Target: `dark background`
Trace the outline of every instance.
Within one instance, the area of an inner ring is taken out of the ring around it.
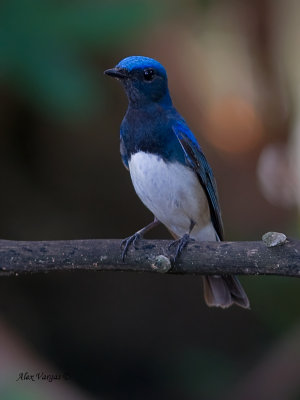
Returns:
[[[266,231],[278,231],[296,237],[299,233],[300,166],[299,103],[300,90],[299,27],[300,5],[292,1],[203,0],[199,1],[98,1],[2,0],[0,7],[0,175],[2,187],[0,199],[0,238],[19,240],[44,240],[102,238],[124,238],[149,222],[152,217],[135,195],[128,172],[124,168],[119,157],[119,127],[127,105],[126,97],[118,84],[103,75],[103,71],[130,55],[144,55],[158,59],[168,70],[170,90],[175,104],[190,125],[212,166],[217,180],[227,240],[259,240]],[[227,310],[210,309],[204,305],[200,277],[86,272],[6,277],[0,279],[0,398],[4,400],[61,398],[66,399],[208,399],[275,399],[300,400],[300,366],[299,281],[295,279],[264,277],[246,277],[241,279],[251,301],[251,312],[234,307]],[[16,381],[19,373],[27,371],[69,375],[53,382]],[[168,233],[161,227],[148,236],[168,239]]]

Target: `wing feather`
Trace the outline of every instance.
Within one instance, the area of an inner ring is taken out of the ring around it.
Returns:
[[[128,160],[128,156],[127,152],[122,135],[122,133],[121,132],[120,139],[120,151],[121,157],[123,164],[127,170],[129,169]]]
[[[216,184],[211,167],[209,165],[202,151],[193,134],[185,124],[181,122],[177,122],[173,127],[173,130],[184,152],[186,160],[190,167],[196,172],[200,182],[207,196],[209,204],[212,222],[220,240],[223,240],[224,236],[223,230],[223,226],[220,209]]]

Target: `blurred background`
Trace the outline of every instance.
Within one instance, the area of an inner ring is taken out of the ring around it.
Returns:
[[[46,240],[100,238],[125,238],[149,222],[152,217],[134,193],[128,172],[124,168],[119,157],[119,127],[127,106],[126,97],[118,83],[104,76],[103,71],[130,55],[144,55],[158,59],[168,70],[170,90],[175,104],[195,134],[212,166],[217,180],[227,240],[259,240],[266,231],[278,231],[294,237],[299,236],[300,180],[300,85],[299,21],[300,2],[289,0],[247,0],[107,1],[2,0],[0,6],[0,172],[2,186],[0,201],[0,238],[19,240]],[[0,396],[1,400],[72,399],[161,399],[188,400],[249,399],[300,400],[300,348],[299,281],[295,279],[265,277],[245,277],[241,279],[251,301],[251,312],[233,307],[225,311],[207,308],[204,304],[200,277],[89,272],[7,277],[0,279]],[[20,372],[55,374],[61,376],[52,382],[18,379]],[[153,231],[149,237],[169,238],[164,228]]]

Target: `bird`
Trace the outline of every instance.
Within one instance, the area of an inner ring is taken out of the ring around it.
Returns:
[[[124,261],[129,246],[133,245],[149,231],[158,225],[163,224],[173,236],[174,240],[171,245],[176,246],[175,263],[190,241],[224,241],[223,226],[216,184],[212,170],[199,144],[186,122],[173,105],[168,86],[168,80],[166,71],[162,64],[155,59],[143,56],[130,56],[121,60],[115,67],[104,71],[106,75],[116,79],[122,84],[128,99],[128,107],[120,127],[120,152],[124,166],[129,170],[132,182],[137,195],[154,216],[153,221],[146,226],[124,240],[122,257]],[[204,298],[207,305],[224,308],[235,304],[246,309],[250,308],[249,300],[237,277],[232,275],[208,275],[203,277]]]

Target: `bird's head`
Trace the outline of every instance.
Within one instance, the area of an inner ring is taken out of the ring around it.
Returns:
[[[137,56],[132,56],[124,59],[117,64],[114,68],[106,70],[105,74],[117,79],[122,83],[130,103],[137,106],[143,106],[150,103],[157,102],[166,105],[171,105],[172,103],[169,95],[166,70],[164,68],[158,61],[147,57]]]

